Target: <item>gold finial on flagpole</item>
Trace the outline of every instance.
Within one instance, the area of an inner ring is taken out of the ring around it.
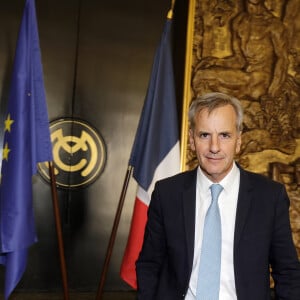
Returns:
[[[171,5],[170,11],[169,9],[167,16],[167,19],[172,19],[173,15],[173,11],[175,3],[175,0],[172,0]]]

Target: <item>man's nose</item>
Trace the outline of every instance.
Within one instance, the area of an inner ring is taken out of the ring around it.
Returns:
[[[220,142],[218,136],[212,135],[210,146],[210,151],[213,153],[215,153],[219,152],[220,148]]]

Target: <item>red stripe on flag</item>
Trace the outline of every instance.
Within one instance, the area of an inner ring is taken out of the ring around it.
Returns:
[[[147,219],[147,214],[148,206],[143,203],[139,198],[136,198],[134,208],[129,236],[121,267],[120,271],[120,275],[123,280],[128,284],[135,289],[137,288],[137,281],[136,276],[135,263],[139,255],[140,251],[142,247],[143,240],[145,227]]]

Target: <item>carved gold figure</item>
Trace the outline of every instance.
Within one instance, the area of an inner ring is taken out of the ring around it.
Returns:
[[[195,96],[206,93],[218,91],[227,93],[235,96],[241,100],[245,111],[243,141],[241,151],[237,160],[244,167],[250,170],[267,175],[278,181],[285,183],[291,200],[291,217],[294,237],[300,257],[300,0],[195,0],[194,27],[191,73],[191,102]],[[194,165],[194,155],[188,150],[187,154],[188,168]]]

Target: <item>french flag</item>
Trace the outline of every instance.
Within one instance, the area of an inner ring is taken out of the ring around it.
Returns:
[[[174,175],[180,171],[180,153],[178,127],[178,118],[177,114],[171,45],[172,27],[172,19],[167,19],[161,39],[160,43],[156,51],[147,93],[131,154],[129,165],[133,167],[133,176],[138,184],[137,192],[129,235],[120,271],[120,275],[123,280],[132,287],[136,289],[137,287],[135,264],[142,246],[145,226],[147,219],[147,212],[155,182],[160,179]]]

